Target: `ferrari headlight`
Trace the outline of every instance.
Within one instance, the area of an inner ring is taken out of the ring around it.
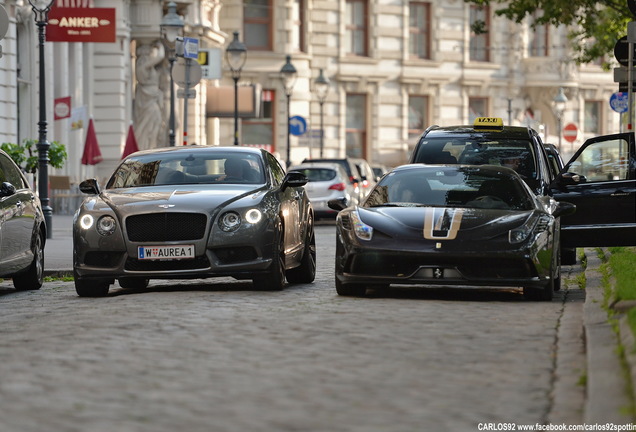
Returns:
[[[509,243],[513,244],[517,244],[522,242],[528,239],[533,232],[535,227],[537,224],[537,218],[531,218],[519,227],[509,231]]]
[[[353,229],[357,237],[362,240],[369,241],[372,239],[373,233],[373,228],[370,226],[362,222],[357,212],[352,212],[351,217],[353,224]]]
[[[245,218],[248,223],[255,224],[261,221],[262,215],[261,211],[257,209],[251,209],[246,212]]]
[[[80,219],[79,223],[81,228],[85,230],[86,230],[90,229],[93,225],[94,224],[94,220],[93,216],[89,214],[84,214]]]
[[[96,228],[99,234],[103,236],[107,236],[111,235],[115,232],[116,226],[116,222],[114,217],[106,215],[108,216],[103,216],[97,221]]]
[[[223,214],[220,218],[218,223],[221,230],[227,232],[231,232],[236,231],[239,227],[241,223],[241,218],[239,214],[233,211],[231,211]]]

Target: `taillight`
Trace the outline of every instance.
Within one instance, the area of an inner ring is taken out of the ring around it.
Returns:
[[[343,183],[338,183],[333,185],[328,188],[330,190],[344,191],[345,189],[345,184]]]

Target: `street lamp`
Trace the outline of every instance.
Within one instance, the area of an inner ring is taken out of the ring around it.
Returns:
[[[170,75],[170,102],[169,125],[169,146],[175,146],[175,104],[174,81],[172,74],[174,63],[176,59],[175,44],[176,40],[184,26],[183,20],[176,12],[177,4],[171,1],[168,5],[168,12],[163,17],[160,24],[161,37],[166,41],[165,45],[167,49]]]
[[[239,39],[239,31],[233,31],[234,38],[233,40],[226,49],[226,59],[232,72],[232,77],[234,81],[234,145],[238,145],[238,83],[242,69],[246,61],[247,55],[247,51],[246,47]]]
[[[323,69],[320,68],[319,75],[314,82],[314,88],[319,101],[320,109],[320,158],[323,158],[324,138],[324,124],[323,105],[325,101],[327,94],[329,90],[330,80],[323,75]]]
[[[557,126],[559,139],[558,144],[559,151],[561,151],[562,137],[562,119],[568,100],[564,93],[564,90],[561,86],[558,93],[555,97],[553,101],[553,105],[554,109],[557,119]]]
[[[53,227],[52,226],[52,209],[49,204],[48,187],[48,151],[51,145],[47,140],[47,133],[45,79],[45,55],[44,51],[45,33],[45,28],[48,22],[48,13],[54,0],[28,0],[35,15],[35,21],[38,28],[39,46],[39,120],[38,125],[39,139],[37,144],[39,169],[38,180],[38,193],[42,206],[45,222],[47,226],[47,238],[52,238]]]
[[[286,96],[287,116],[287,157],[286,161],[288,168],[290,164],[290,100],[297,75],[297,71],[290,61],[292,56],[288,55],[286,57],[286,62],[280,70],[280,76]]]

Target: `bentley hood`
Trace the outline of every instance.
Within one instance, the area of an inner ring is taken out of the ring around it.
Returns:
[[[261,188],[254,189],[254,185],[223,185],[212,188],[208,185],[194,186],[188,184],[187,188],[175,188],[175,186],[165,186],[130,188],[104,191],[101,195],[102,200],[112,208],[123,214],[129,214],[153,212],[163,209],[171,209],[185,211],[195,211],[199,212],[203,209],[213,210],[250,195],[257,194]]]

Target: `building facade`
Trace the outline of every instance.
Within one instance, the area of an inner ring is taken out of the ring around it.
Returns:
[[[610,72],[603,71],[599,64],[575,65],[571,60],[567,29],[548,26],[531,27],[532,16],[519,25],[497,16],[492,8],[478,8],[459,0],[177,0],[175,9],[184,21],[183,35],[199,40],[199,48],[208,52],[211,69],[220,69],[220,75],[205,77],[195,86],[195,98],[175,97],[176,144],[232,145],[234,137],[233,103],[226,109],[234,91],[232,73],[225,59],[225,50],[236,30],[247,49],[247,59],[238,79],[239,90],[254,97],[257,116],[245,116],[241,98],[238,126],[240,144],[267,147],[285,162],[288,153],[292,164],[308,157],[362,156],[371,162],[392,166],[405,163],[420,133],[430,125],[468,124],[477,116],[501,116],[507,124],[531,126],[543,134],[545,141],[560,145],[563,154],[571,154],[587,137],[620,131],[620,116],[609,108],[609,97],[618,89]],[[160,22],[168,11],[168,0],[54,0],[54,8],[115,8],[116,34],[114,42],[45,42],[47,139],[66,144],[69,158],[65,167],[54,173],[68,175],[75,181],[91,176],[105,178],[120,161],[131,123],[141,148],[169,146],[170,76],[169,52],[172,46],[161,37]],[[38,137],[39,76],[37,28],[31,7],[26,0],[0,0],[10,18],[9,32],[0,42],[3,54],[0,60],[0,142],[17,142]],[[86,120],[92,116],[104,161],[92,167],[80,164],[86,136]],[[298,74],[288,97],[282,85],[280,72],[288,55]],[[321,71],[329,81],[329,90],[323,103],[318,99],[315,82]],[[70,96],[72,116],[56,119],[57,100]],[[555,112],[554,100],[562,88],[568,101],[562,114]],[[572,142],[560,132],[570,122],[579,130]],[[485,22],[487,32],[475,34],[473,23]],[[293,117],[292,128],[288,129],[288,117]]]

